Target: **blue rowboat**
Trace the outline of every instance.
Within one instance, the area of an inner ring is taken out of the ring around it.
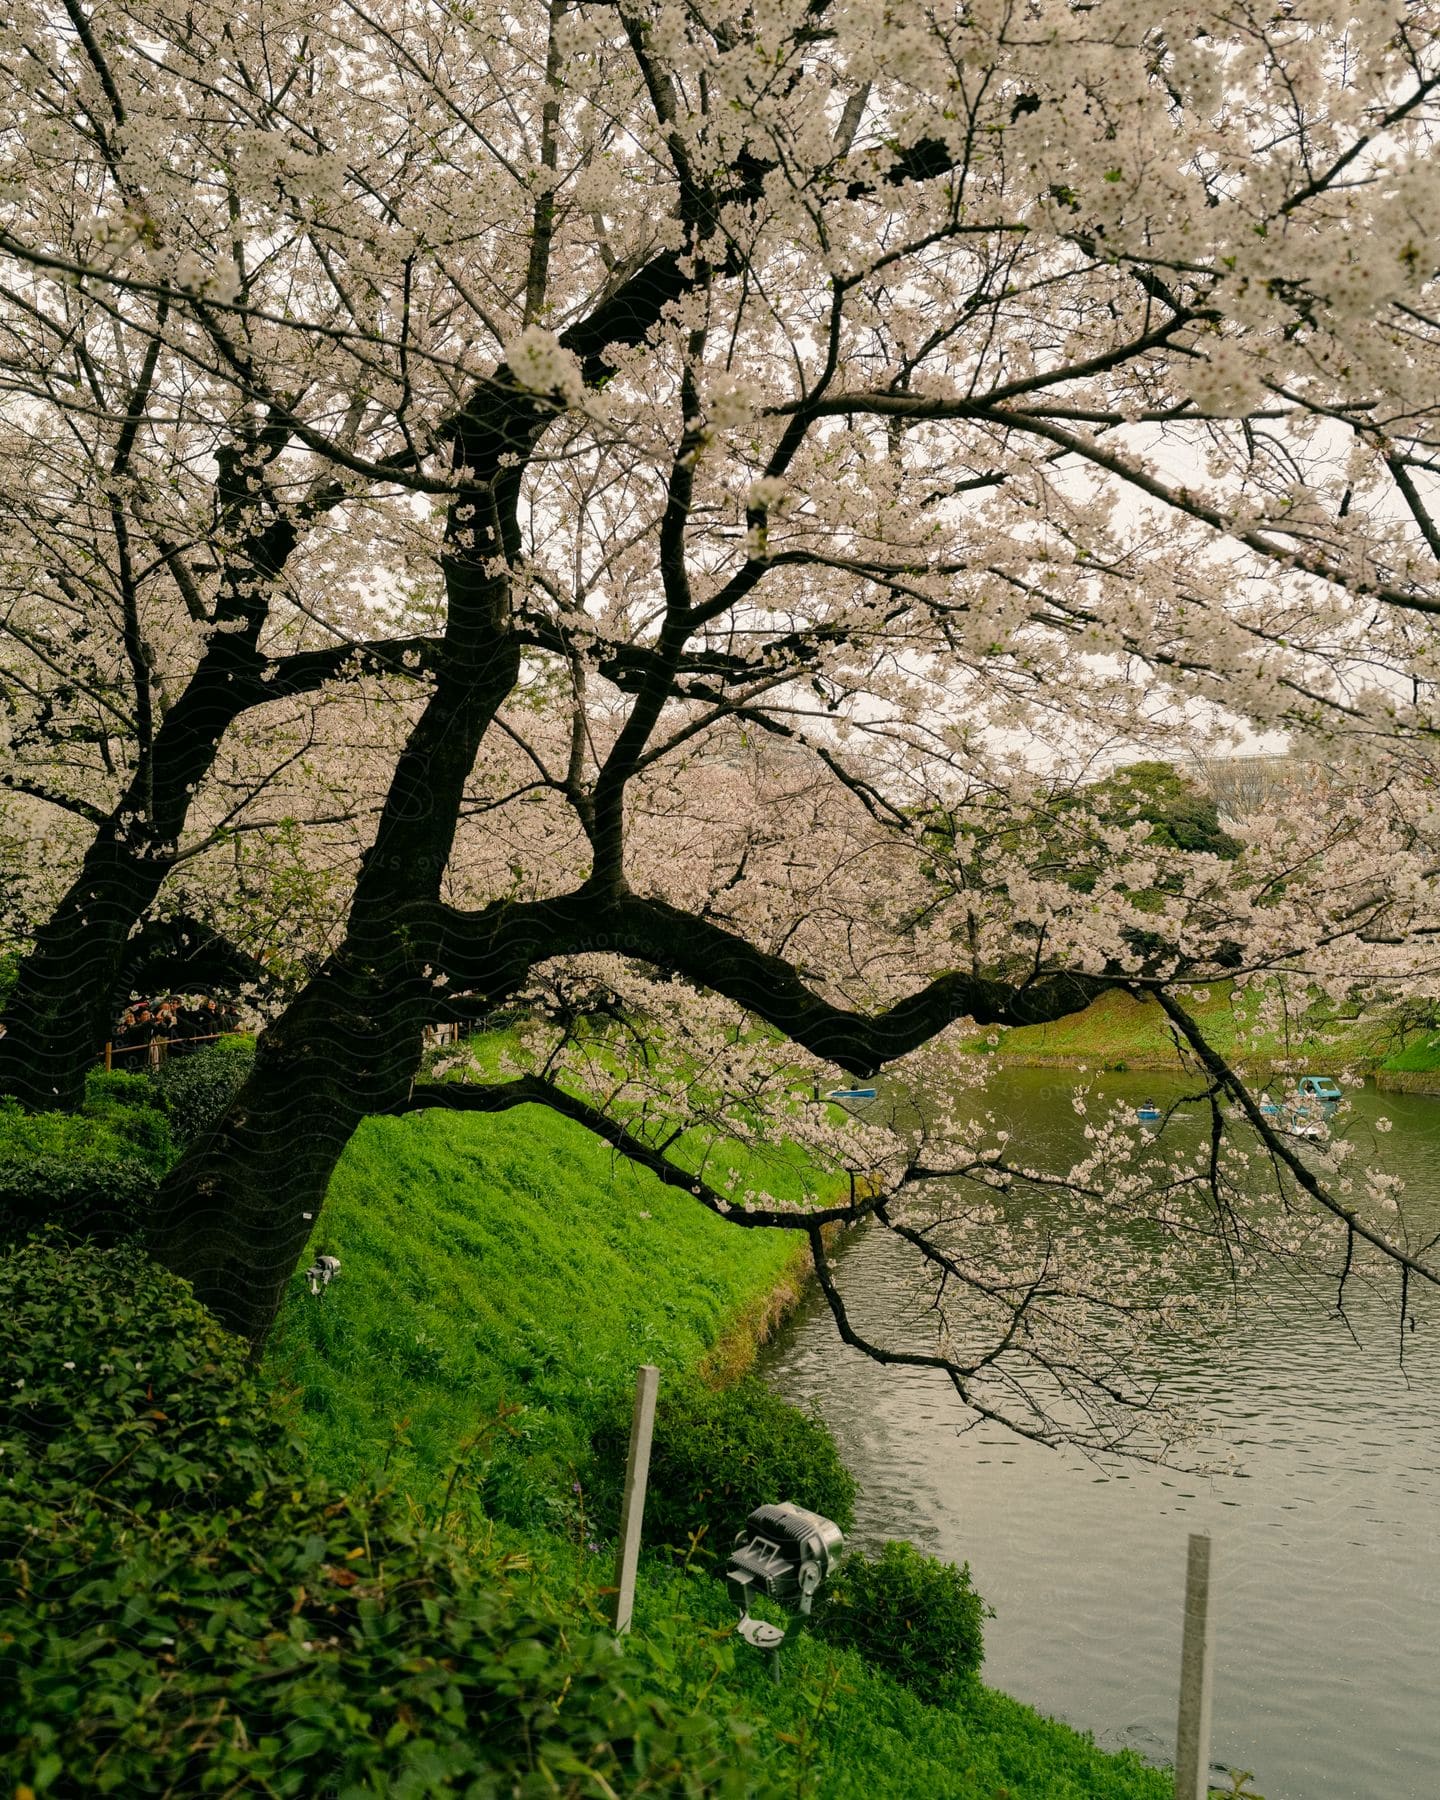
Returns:
[[[855,1087],[853,1088],[841,1088],[829,1091],[824,1097],[828,1100],[834,1101],[857,1100],[874,1100],[877,1096],[877,1090],[873,1087]]]

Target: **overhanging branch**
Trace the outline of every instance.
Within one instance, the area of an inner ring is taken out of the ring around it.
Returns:
[[[816,1231],[828,1226],[857,1223],[875,1212],[881,1198],[867,1197],[846,1205],[797,1210],[738,1206],[698,1175],[682,1168],[608,1114],[540,1076],[528,1075],[501,1082],[478,1083],[437,1081],[414,1083],[407,1099],[393,1110],[402,1114],[425,1109],[498,1113],[523,1105],[541,1105],[581,1125],[668,1186],[681,1189],[708,1210],[743,1226]]]

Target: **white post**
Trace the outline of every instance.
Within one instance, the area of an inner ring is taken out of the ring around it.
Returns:
[[[1175,1778],[1175,1800],[1208,1800],[1211,1735],[1213,1640],[1209,1611],[1211,1541],[1208,1535],[1191,1534],[1188,1547]]]
[[[636,1576],[651,1448],[658,1381],[658,1367],[643,1364],[637,1371],[635,1399],[623,1494],[615,1581],[616,1591],[614,1621],[617,1634],[629,1631],[633,1612]]]

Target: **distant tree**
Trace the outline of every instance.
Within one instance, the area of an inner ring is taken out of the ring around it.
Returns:
[[[1077,800],[1103,820],[1123,823],[1136,819],[1151,826],[1150,842],[1192,853],[1205,853],[1233,860],[1239,853],[1241,844],[1222,827],[1215,798],[1169,762],[1154,760],[1127,764],[1076,794]]]

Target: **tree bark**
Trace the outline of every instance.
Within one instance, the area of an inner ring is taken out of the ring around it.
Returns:
[[[193,795],[213,763],[225,731],[251,699],[259,661],[249,643],[219,637],[140,761],[123,797],[98,830],[77,877],[37,934],[20,968],[6,1008],[0,1047],[0,1094],[11,1094],[29,1109],[74,1108],[83,1098],[85,1075],[110,1031],[117,985],[131,934],[153,903],[171,867]]]
[[[426,663],[434,650],[433,639],[415,638],[297,652],[270,664],[256,651],[251,634],[218,634],[180,700],[168,713],[148,752],[142,753],[125,794],[98,829],[77,877],[33,939],[6,1006],[0,1043],[0,1094],[14,1095],[28,1110],[74,1109],[83,1098],[85,1077],[110,1033],[135,935],[170,872],[195,794],[210,771],[225,734],[240,715],[253,707],[314,691],[348,662],[407,673],[406,655]]]
[[[362,1119],[401,1108],[420,1063],[423,1030],[440,1005],[417,916],[433,907],[449,857],[465,787],[485,731],[519,676],[520,648],[508,629],[508,584],[453,565],[447,571],[452,613],[433,695],[398,760],[374,843],[364,859],[343,943],[280,1018],[261,1035],[253,1072],[215,1132],[192,1147],[162,1187],[150,1248],[160,1261],[191,1282],[198,1298],[257,1349],[263,1342],[323,1205],[331,1174]]]
[[[74,1109],[83,1100],[85,1076],[111,1029],[116,983],[132,928],[152,901],[165,869],[149,869],[125,852],[108,824],[86,857],[80,876],[39,931],[20,967],[5,1014],[5,1035],[0,1038],[0,1093],[16,1097],[27,1110]]]

